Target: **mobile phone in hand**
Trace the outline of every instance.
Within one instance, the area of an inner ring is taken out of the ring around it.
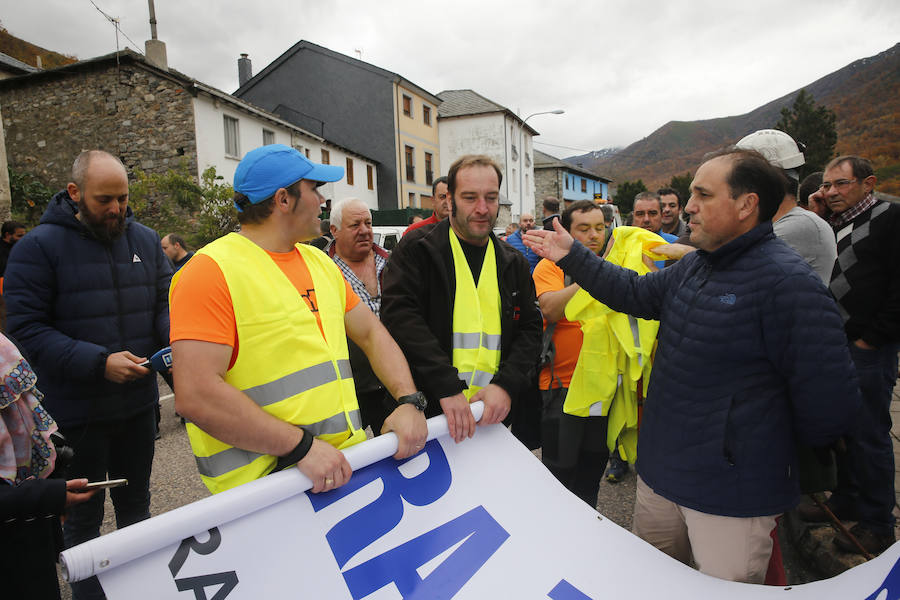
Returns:
[[[91,482],[87,483],[84,487],[69,491],[78,492],[84,492],[96,489],[103,489],[119,487],[127,485],[128,481],[127,479],[115,479],[113,480]]]

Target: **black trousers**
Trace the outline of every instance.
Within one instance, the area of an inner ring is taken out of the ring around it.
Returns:
[[[598,491],[609,456],[609,452],[606,442],[608,418],[599,416],[579,417],[563,413],[563,406],[567,392],[567,387],[541,391],[542,401],[542,462],[564,486],[592,507],[596,508]]]

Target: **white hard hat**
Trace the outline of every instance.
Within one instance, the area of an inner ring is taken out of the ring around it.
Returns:
[[[763,155],[771,164],[784,170],[790,170],[805,164],[804,156],[794,139],[784,132],[772,129],[765,129],[750,133],[735,144],[738,148],[754,150]]]

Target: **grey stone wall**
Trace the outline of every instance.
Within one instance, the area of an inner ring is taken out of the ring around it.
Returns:
[[[131,175],[136,168],[149,173],[163,172],[185,163],[191,174],[197,174],[195,128],[191,96],[177,80],[169,79],[130,61],[117,65],[111,62],[84,66],[83,70],[52,74],[46,73],[13,82],[8,80],[0,84],[0,99],[9,165],[15,169],[32,174],[52,188],[61,189],[66,185],[73,160],[84,149],[102,149],[120,157]]]
[[[565,208],[562,204],[563,198],[563,192],[562,188],[563,182],[562,173],[562,169],[535,169],[535,200],[534,215],[543,215],[543,198],[546,196],[553,196],[560,200],[561,205],[560,210]]]

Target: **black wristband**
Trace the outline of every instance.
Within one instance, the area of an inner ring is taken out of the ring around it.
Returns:
[[[280,471],[297,463],[305,457],[309,451],[312,445],[314,437],[310,432],[300,427],[303,432],[303,436],[295,448],[285,455],[279,457],[273,472]]]

